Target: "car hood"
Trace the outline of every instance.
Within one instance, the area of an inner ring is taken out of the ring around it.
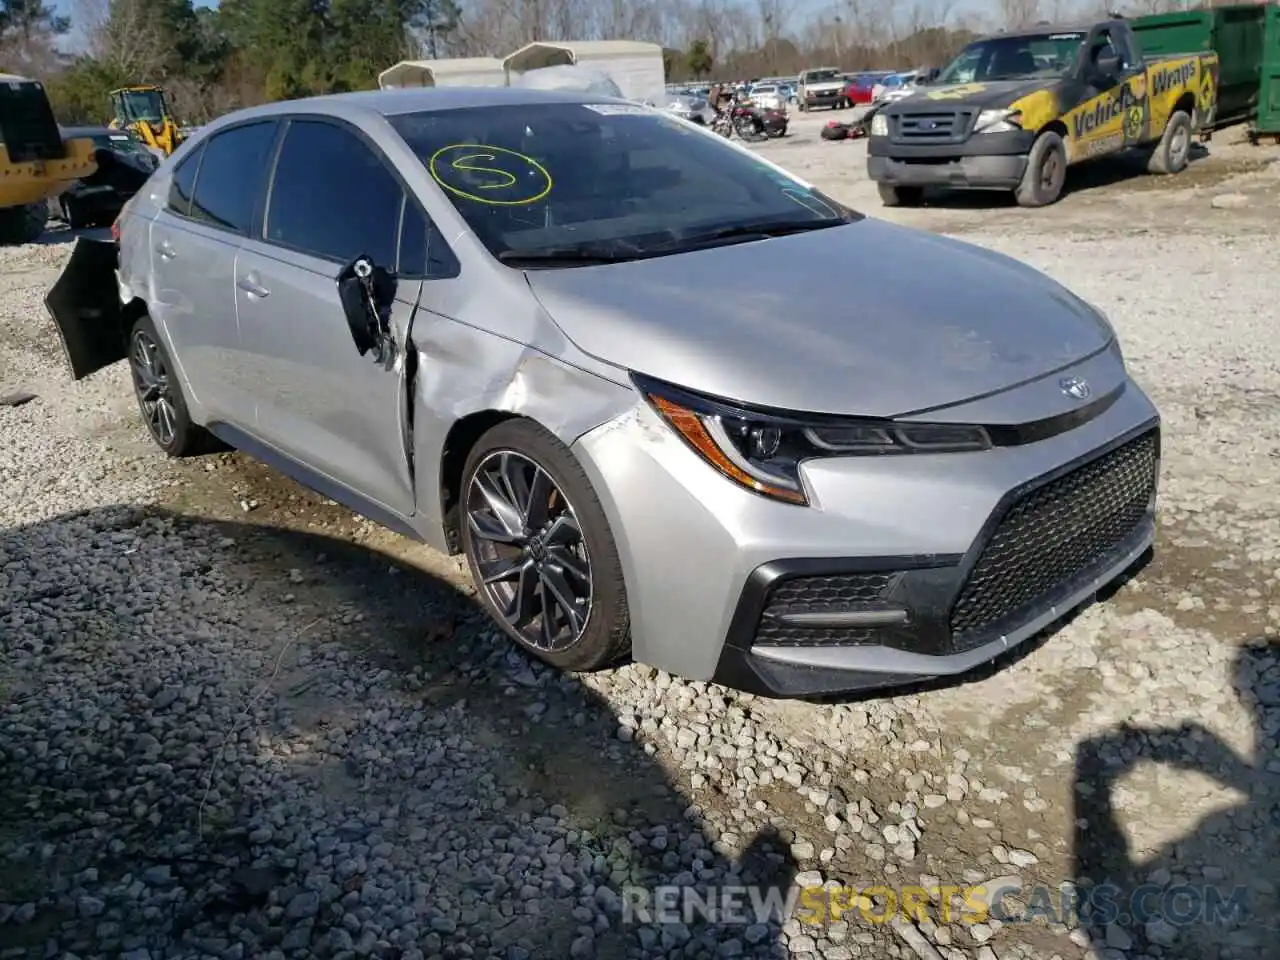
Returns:
[[[531,288],[557,325],[584,352],[606,362],[718,397],[787,410],[881,417],[901,415],[953,404],[1011,387],[1069,365],[1103,348],[1111,339],[1110,327],[1086,304],[1042,274],[1010,258],[964,243],[868,218],[852,224],[789,236],[619,264],[526,272]]]
[[[935,108],[941,106],[958,108],[997,109],[1008,107],[1023,98],[1037,92],[1056,88],[1062,82],[1054,77],[1022,80],[995,81],[982,83],[954,84],[924,87],[895,104],[895,110],[910,110],[922,107]]]

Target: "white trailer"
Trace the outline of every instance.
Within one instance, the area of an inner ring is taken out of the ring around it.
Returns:
[[[510,85],[516,78],[531,71],[551,66],[580,65],[603,73],[616,83],[625,98],[658,104],[665,101],[665,70],[661,46],[651,43],[616,40],[597,41],[533,42],[507,56],[503,63]]]
[[[400,62],[382,72],[378,78],[379,87],[386,89],[408,87],[467,86],[499,87],[507,85],[507,73],[502,60],[491,57],[475,57],[471,58],[446,58],[430,60],[409,60]]]

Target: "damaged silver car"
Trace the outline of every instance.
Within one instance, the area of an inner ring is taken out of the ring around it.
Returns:
[[[173,457],[202,452],[215,439],[247,452],[355,511],[443,551],[465,553],[485,606],[515,643],[563,669],[598,669],[629,655],[677,674],[782,696],[830,693],[962,673],[1028,638],[1120,576],[1153,542],[1160,418],[1127,371],[1111,326],[1100,313],[1032,268],[976,247],[864,217],[748,150],[656,109],[590,94],[499,88],[381,91],[278,103],[227,115],[188,140],[125,206],[109,243],[82,240],[47,300],[77,379],[127,358],[140,408],[156,444]],[[856,273],[876,277],[851,300],[845,280]]]

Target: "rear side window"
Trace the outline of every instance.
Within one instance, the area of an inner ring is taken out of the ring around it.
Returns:
[[[191,202],[201,157],[205,147],[200,146],[177,165],[171,182],[167,204],[170,209],[183,216],[191,216]]]
[[[275,168],[265,224],[265,240],[315,256],[345,263],[363,254],[387,269],[395,269],[404,192],[399,182],[372,147],[347,127],[322,121],[294,120],[289,123]]]
[[[261,188],[276,130],[276,121],[264,121],[234,128],[214,135],[206,145],[191,207],[190,217],[214,226],[247,235],[252,223],[255,203]]]

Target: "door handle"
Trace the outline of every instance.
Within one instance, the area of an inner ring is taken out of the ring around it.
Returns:
[[[239,289],[247,293],[250,297],[263,298],[267,297],[270,291],[249,277],[242,277],[237,280],[236,284]]]
[[[156,251],[163,259],[173,259],[176,255],[176,251],[170,242],[166,240],[156,244]]]

